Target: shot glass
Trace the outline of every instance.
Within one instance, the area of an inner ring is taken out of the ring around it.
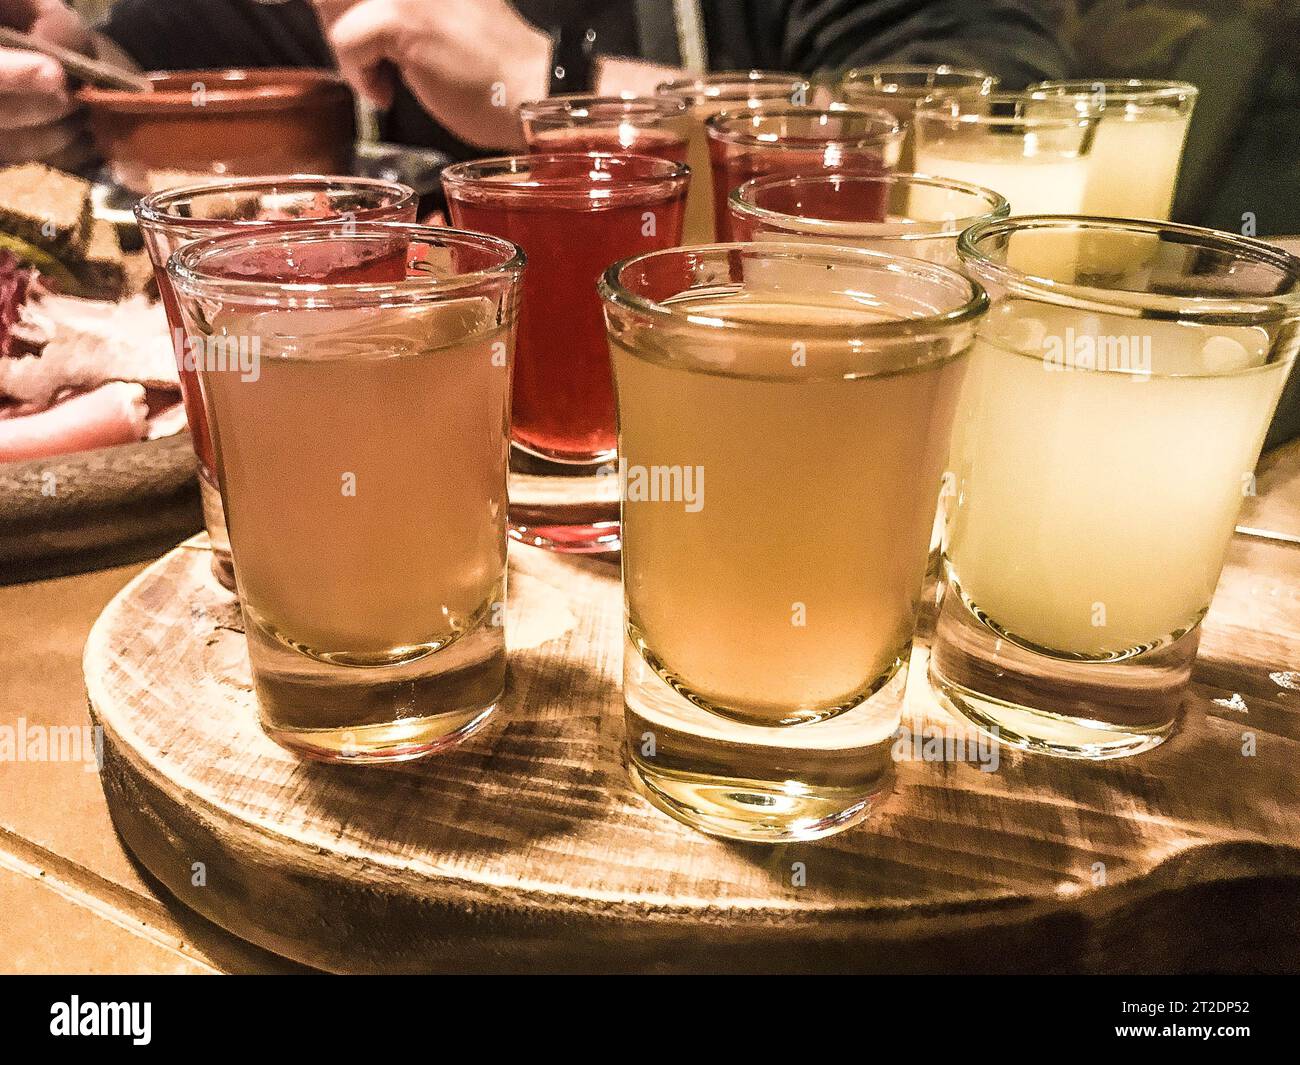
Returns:
[[[887,174],[833,173],[764,177],[748,181],[732,192],[729,202],[733,233],[740,240],[782,240],[854,246],[954,267],[959,263],[955,244],[960,233],[974,223],[1008,216],[1009,206],[1001,194],[959,181],[898,172]]]
[[[1149,221],[1048,217],[1015,217],[973,226],[958,239],[965,266],[999,299],[981,327],[964,390],[950,461],[955,482],[943,552],[945,584],[930,665],[930,680],[944,703],[1011,746],[1069,757],[1099,759],[1130,755],[1159,744],[1174,728],[1200,634],[1273,409],[1300,344],[1300,259],[1255,241],[1206,229]]]
[[[680,244],[688,170],[683,164],[647,156],[576,153],[506,157],[459,164],[444,171],[443,181],[453,222],[461,227],[506,238],[522,246],[529,260],[523,283],[518,355],[514,372],[510,512],[511,536],[522,542],[559,551],[582,553],[614,550],[619,547],[617,485],[612,473],[616,447],[616,418],[611,370],[596,284],[603,270],[617,258]]]
[[[687,244],[707,243],[716,239],[714,201],[709,143],[705,128],[706,119],[725,110],[755,109],[764,105],[804,106],[809,103],[813,89],[809,80],[795,73],[750,70],[713,73],[698,77],[683,77],[660,84],[656,90],[656,97],[680,100],[687,109],[688,148],[687,161],[691,171],[691,180],[686,205],[683,242]]]
[[[452,746],[482,726],[499,699],[505,676],[503,621],[510,365],[522,255],[514,244],[490,236],[397,223],[315,224],[311,226],[233,234],[186,244],[172,256],[168,269],[196,361],[212,437],[261,721],[268,736],[293,751],[328,762],[379,762],[414,758]]]
[[[981,71],[942,65],[886,65],[850,69],[841,77],[836,94],[838,101],[848,106],[867,109],[881,108],[893,114],[905,131],[899,162],[899,168],[910,171],[914,168],[914,138],[912,132],[912,119],[917,106],[950,97],[988,94],[996,89],[1000,80]]]
[[[1012,214],[1081,214],[1089,176],[1089,159],[1097,123],[1097,110],[1070,97],[1054,101],[1025,94],[992,94],[943,98],[918,107],[915,114],[915,171],[933,176],[956,179],[996,191],[1009,201]]]
[[[194,366],[186,360],[185,334],[166,268],[170,255],[187,242],[228,232],[249,232],[273,226],[296,226],[312,220],[357,221],[414,221],[417,208],[416,193],[404,185],[372,178],[296,176],[217,180],[153,193],[141,199],[135,210],[173,338],[183,402],[199,467],[199,482],[205,525],[211,545],[213,573],[223,586],[235,590],[228,538],[217,483],[212,445]]]
[[[988,302],[980,286],[946,268],[857,249],[778,242],[674,248],[611,265],[601,284],[618,393],[626,636],[623,677],[629,762],[635,784],[655,807],[705,832],[742,840],[808,839],[832,833],[863,819],[887,778],[935,511],[965,357]]]
[[[896,167],[903,133],[896,119],[886,111],[818,110],[807,108],[766,108],[716,114],[706,121],[711,162],[715,225],[719,240],[731,240],[731,223],[727,203],[731,192],[750,179],[764,175],[835,171],[881,173]]]
[[[1082,107],[1095,109],[1099,116],[1094,145],[1089,155],[1089,172],[1082,213],[1096,216],[1168,219],[1172,206],[1188,127],[1199,90],[1187,82],[1135,80],[1043,81],[1030,87],[1031,94],[1054,100],[1073,99]]]
[[[524,135],[530,152],[539,154],[582,152],[628,153],[654,156],[676,162],[685,162],[687,149],[687,108],[683,100],[666,97],[607,97],[580,95],[561,95],[521,105],[519,111]]]

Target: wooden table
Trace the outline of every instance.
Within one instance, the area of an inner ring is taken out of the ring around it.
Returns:
[[[174,900],[124,853],[110,823],[98,776],[85,762],[16,761],[0,760],[0,970],[19,972],[291,972],[299,967],[219,929]],[[94,620],[107,601],[143,567],[128,565],[81,575],[0,587],[0,729],[87,725],[81,649]],[[1280,849],[1274,876],[1262,875],[1256,854],[1252,875],[1209,885],[1198,895],[1194,865],[1165,869],[1146,902],[1170,917],[1152,928],[1120,922],[1091,967],[1124,969],[1143,936],[1192,937],[1199,947],[1181,955],[1190,966],[1237,968],[1232,957],[1213,955],[1219,933],[1196,924],[1199,905],[1210,915],[1239,904],[1256,908],[1259,938],[1275,945],[1262,948],[1275,965],[1296,964],[1300,903],[1294,848]],[[1265,456],[1258,474],[1258,495],[1247,502],[1240,524],[1277,536],[1238,535],[1216,610],[1250,611],[1251,577],[1264,574],[1286,602],[1264,604],[1300,625],[1300,441]],[[1300,733],[1300,675],[1296,676],[1297,691],[1224,691],[1211,713],[1220,720],[1296,738]],[[949,952],[927,940],[935,915],[901,916],[890,934],[891,950],[862,962],[884,968],[924,967],[924,957],[939,957],[954,968],[981,968],[981,959]],[[1244,634],[1221,626],[1197,672],[1207,692],[1230,678],[1222,663]],[[1278,776],[1269,797],[1281,810],[1300,808],[1300,764],[1294,776]],[[1030,933],[1044,941],[1077,931],[1077,926],[1055,920]],[[1080,834],[1109,811],[1080,809],[1076,820]],[[1159,779],[1131,792],[1139,805],[1161,786]],[[1249,720],[1233,696],[1251,706],[1259,696],[1263,714]],[[1230,836],[1235,806],[1224,801],[1222,833]],[[1213,788],[1214,766],[1199,766],[1208,788]],[[1070,851],[1078,840],[1058,839],[1049,844]],[[1300,671],[1300,661],[1277,664],[1279,670]],[[884,817],[909,815],[885,805]]]
[[[0,970],[9,972],[144,973],[282,972],[296,967],[216,928],[158,890],[128,857],[112,828],[95,766],[86,762],[22,761],[0,760]],[[0,587],[0,728],[83,728],[88,722],[80,657],[87,634],[103,606],[143,566],[136,563],[79,575]]]

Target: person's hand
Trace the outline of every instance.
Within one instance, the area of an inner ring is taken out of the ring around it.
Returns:
[[[515,109],[520,103],[547,95],[552,40],[521,17],[506,0],[456,0],[446,3],[429,0],[313,0],[344,77],[364,97],[381,109],[391,104],[397,74],[430,115],[459,138],[480,147],[513,147],[523,143]]]
[[[86,149],[83,126],[74,119],[75,104],[70,97],[63,70],[55,60],[36,53],[18,49],[0,48],[0,164],[40,161],[70,169],[86,159]],[[91,51],[91,35],[79,17],[59,0],[0,0],[0,23],[76,51]]]

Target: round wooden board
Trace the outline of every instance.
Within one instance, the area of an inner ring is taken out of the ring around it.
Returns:
[[[210,579],[206,543],[200,536],[168,554],[130,584],[107,608],[89,637],[84,662],[92,713],[105,732],[103,782],[118,831],[139,860],[178,898],[237,935],[306,964],[337,971],[913,971],[1208,970],[1296,969],[1300,964],[1300,788],[1300,673],[1300,642],[1300,551],[1238,537],[1210,622],[1184,727],[1165,747],[1130,761],[1083,765],[1004,752],[995,773],[964,762],[899,761],[891,793],[866,825],[819,842],[771,847],[732,844],[695,833],[656,812],[632,791],[622,760],[621,601],[616,565],[512,547],[510,582],[511,679],[507,698],[488,729],[455,752],[390,768],[333,767],[297,761],[258,730],[237,604]],[[953,725],[927,693],[922,646],[913,661],[907,724]],[[1242,756],[1245,733],[1255,736],[1255,755]]]

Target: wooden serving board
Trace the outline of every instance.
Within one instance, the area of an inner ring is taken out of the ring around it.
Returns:
[[[633,793],[622,762],[620,588],[614,564],[511,547],[509,629],[511,676],[507,699],[486,731],[455,752],[390,768],[334,767],[301,762],[268,741],[257,728],[237,605],[211,580],[205,541],[198,536],[141,573],[104,611],[86,645],[84,663],[92,714],[105,731],[103,783],[118,832],[136,857],[180,900],[243,938],[300,962],[334,971],[831,971],[1296,970],[1300,956],[1300,548],[1238,536],[1210,618],[1184,724],[1167,745],[1135,759],[1088,765],[1002,751],[996,773],[965,762],[900,761],[890,795],[865,825],[817,843],[742,846],[697,834],[658,813]],[[908,725],[953,725],[928,694],[922,645],[913,660]]]

